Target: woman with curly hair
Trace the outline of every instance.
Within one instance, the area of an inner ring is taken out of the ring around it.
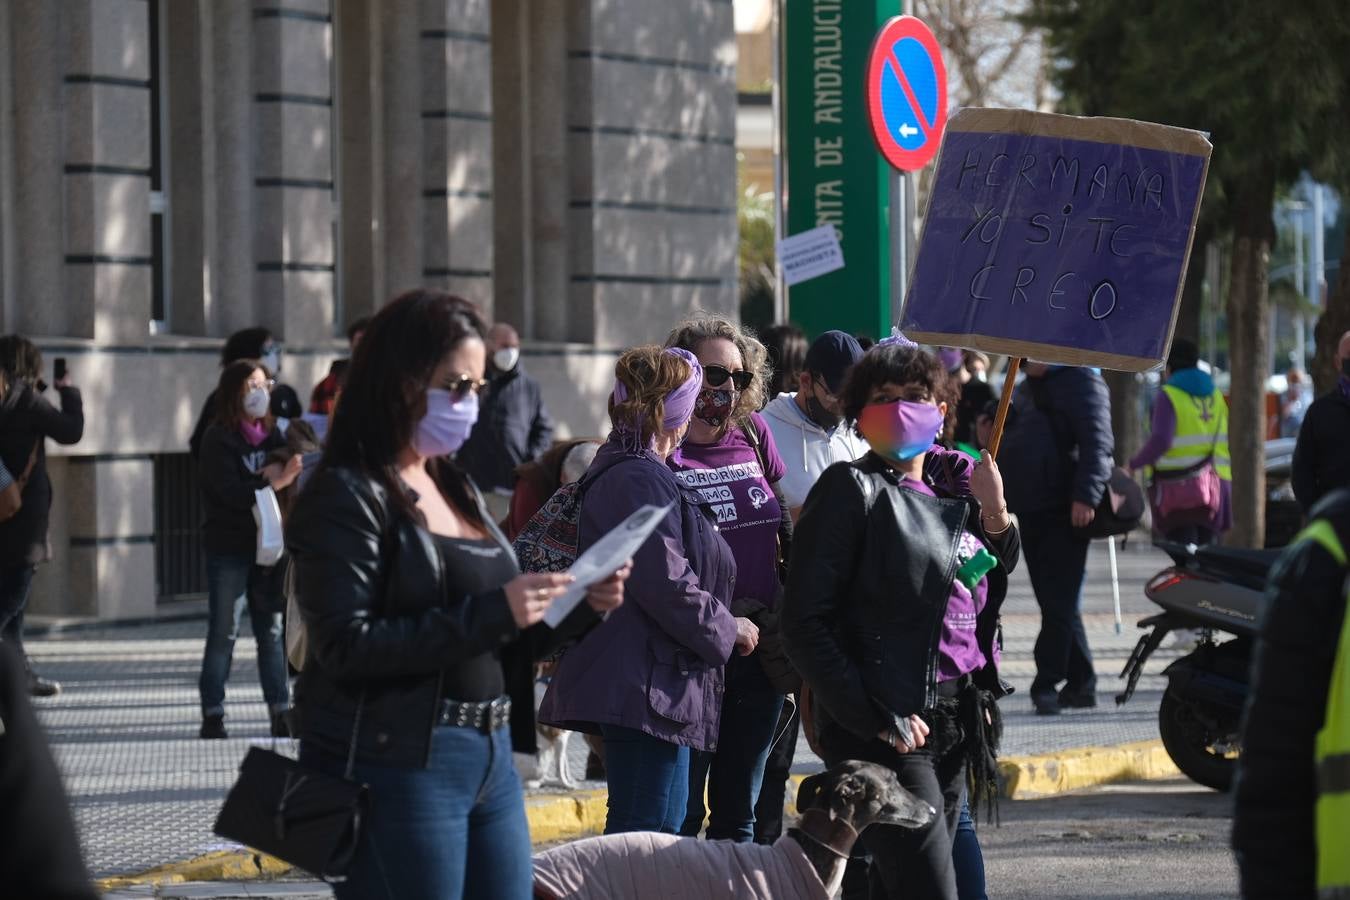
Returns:
[[[733,612],[756,620],[766,641],[777,628],[773,619],[782,585],[779,575],[780,537],[788,511],[774,487],[786,471],[769,428],[759,412],[771,387],[767,351],[753,334],[727,319],[709,316],[689,319],[673,329],[665,345],[694,353],[702,366],[703,378],[685,443],[669,462],[679,479],[715,511],[721,533],[731,547],[738,571],[730,600]],[[753,841],[756,802],[785,695],[767,677],[763,663],[766,646],[752,654],[734,658],[727,665],[726,688],[716,746],[691,757],[689,807],[682,834],[696,835],[704,825],[703,784],[708,779],[709,820],[707,838]]]

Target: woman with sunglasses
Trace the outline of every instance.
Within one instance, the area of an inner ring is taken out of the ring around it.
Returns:
[[[749,332],[721,317],[688,319],[673,330],[665,344],[694,353],[703,367],[703,380],[686,440],[670,461],[678,479],[715,512],[721,534],[732,548],[738,571],[731,598],[732,612],[759,621],[762,636],[770,636],[781,586],[779,574],[780,538],[787,510],[773,487],[785,472],[770,430],[758,412],[770,387],[766,348]],[[707,838],[752,842],[755,822],[754,809],[785,695],[771,684],[762,665],[763,651],[729,660],[717,746],[691,756],[689,803],[682,834],[697,835],[704,824],[704,781],[710,806]]]
[[[520,666],[621,603],[626,568],[595,588],[554,633],[539,622],[570,580],[565,574],[519,574],[512,548],[488,516],[480,493],[451,459],[475,424],[486,359],[484,323],[468,302],[431,289],[413,291],[396,298],[373,318],[355,354],[323,458],[292,513],[288,538],[294,559],[296,596],[308,635],[308,654],[296,688],[301,765],[341,776],[354,743],[356,781],[369,786],[371,804],[346,881],[334,886],[336,898],[530,898],[530,839],[507,726],[512,714],[532,715],[532,703],[507,698],[502,653],[518,640],[532,652],[509,654]]]
[[[746,619],[733,617],[728,605],[737,564],[706,504],[697,492],[682,485],[666,463],[688,430],[704,380],[697,358],[689,351],[646,346],[627,351],[617,362],[610,413],[614,428],[588,471],[579,523],[578,546],[583,551],[645,504],[668,508],[668,513],[636,555],[634,576],[626,588],[629,601],[563,657],[540,707],[540,720],[550,725],[603,735],[608,791],[607,834],[640,831],[676,832],[683,820],[687,801],[689,752],[716,748],[724,669],[733,653],[751,653],[758,639],[758,629]]]
[[[994,759],[999,720],[995,700],[1009,691],[998,676],[999,612],[1020,547],[1018,532],[1007,512],[999,469],[986,450],[977,465],[962,454],[935,446],[951,399],[948,374],[934,357],[900,336],[873,347],[853,368],[840,394],[844,414],[872,449],[862,459],[829,467],[811,490],[797,524],[797,539],[812,552],[793,558],[782,613],[783,639],[813,697],[815,738],[827,765],[854,758],[892,767],[903,785],[943,814],[921,830],[875,824],[861,836],[872,857],[870,897],[958,898],[952,850],[968,770],[973,804],[993,801],[998,776]]]
[[[257,527],[253,514],[256,491],[269,487],[281,492],[295,480],[302,466],[298,456],[283,465],[267,463],[268,454],[287,445],[269,412],[272,382],[262,362],[246,358],[225,364],[215,392],[214,421],[204,430],[198,460],[205,515],[203,534],[208,586],[209,625],[199,682],[202,718],[201,739],[226,739],[224,698],[235,641],[243,615],[247,610],[257,646],[259,675],[269,712],[272,736],[289,737],[289,691],[283,644],[283,602],[274,571],[257,565]]]

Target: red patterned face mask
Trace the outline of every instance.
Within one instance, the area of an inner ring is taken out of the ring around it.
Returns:
[[[699,393],[695,402],[694,416],[714,428],[719,427],[727,421],[733,411],[737,395],[736,391],[714,388],[704,388]]]

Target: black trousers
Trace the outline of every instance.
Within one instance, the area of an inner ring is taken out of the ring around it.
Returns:
[[[1041,629],[1033,650],[1037,672],[1031,688],[1032,695],[1051,693],[1063,682],[1068,690],[1085,693],[1094,691],[1096,680],[1092,657],[1081,615],[1082,591],[1090,541],[1072,529],[1068,510],[1045,514],[1028,515],[1021,520],[1022,552],[1042,616]]]
[[[877,763],[895,771],[902,786],[938,811],[938,816],[922,829],[909,829],[891,825],[872,825],[864,831],[860,840],[871,857],[869,897],[873,900],[899,900],[903,898],[923,898],[927,900],[958,900],[958,891],[951,850],[960,814],[966,768],[959,747],[939,758],[922,749],[902,755],[879,739],[863,740],[824,717],[821,709],[820,740],[828,767],[852,758]]]
[[[774,736],[782,735],[771,748],[766,763],[759,796],[755,809],[755,843],[772,844],[783,834],[786,789],[796,751],[800,729],[800,714],[798,705],[794,702],[784,704]]]

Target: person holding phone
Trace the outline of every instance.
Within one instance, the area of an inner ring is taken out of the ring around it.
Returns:
[[[56,373],[55,386],[61,400],[58,410],[43,395],[47,386],[41,380],[43,361],[39,349],[25,337],[13,334],[0,337],[0,381],[5,382],[0,398],[0,462],[14,480],[23,481],[22,506],[15,515],[0,524],[0,640],[11,644],[22,654],[23,617],[36,567],[50,558],[47,540],[52,487],[47,470],[45,444],[47,437],[65,445],[76,444],[82,437],[84,422],[81,396],[62,364]],[[34,697],[50,697],[60,693],[60,685],[36,674],[24,655],[28,691]]]
[[[270,453],[286,446],[286,440],[269,412],[273,384],[263,363],[245,358],[224,366],[215,394],[215,420],[204,432],[198,465],[205,511],[203,533],[208,585],[209,623],[199,683],[202,716],[201,739],[225,739],[225,685],[231,668],[234,643],[245,611],[249,614],[258,651],[259,676],[269,710],[272,736],[290,736],[287,714],[290,703],[283,643],[283,603],[280,587],[270,568],[257,565],[257,525],[253,513],[256,491],[269,487],[280,493],[297,479],[303,465],[300,456],[293,456],[284,464],[266,462]]]

